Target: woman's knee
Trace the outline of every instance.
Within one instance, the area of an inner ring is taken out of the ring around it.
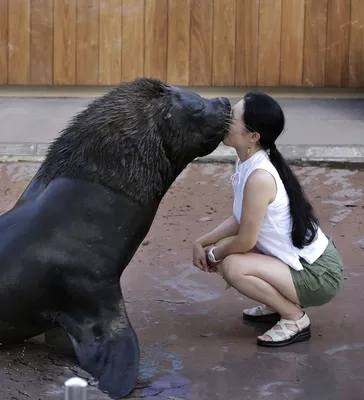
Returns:
[[[242,256],[233,254],[228,256],[222,261],[221,269],[222,268],[224,278],[229,281],[234,281],[238,276],[241,277],[245,274],[245,269],[241,261]]]

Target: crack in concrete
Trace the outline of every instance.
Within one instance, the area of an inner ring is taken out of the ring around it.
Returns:
[[[127,398],[130,400],[134,400],[143,399],[147,397],[154,397],[159,395],[168,390],[180,389],[189,385],[184,384],[182,385],[178,386],[176,386],[161,388],[158,392],[151,394],[152,393],[143,394],[131,397],[132,398]],[[171,396],[167,396],[166,399],[180,399],[177,397]],[[153,389],[152,387],[146,386],[148,387],[144,387],[144,389]],[[157,390],[159,389],[154,389]]]
[[[88,385],[91,387],[97,387],[97,381],[96,383],[93,377],[86,377],[83,373],[82,369],[80,373],[77,369],[74,369],[78,367],[73,367],[69,365],[57,363],[52,357],[50,352],[47,357],[52,363],[52,365],[59,367],[65,368],[69,370],[76,376],[83,379],[87,381]]]
[[[20,391],[22,390],[17,389],[15,389],[19,394],[27,397],[30,398],[30,396],[25,392]]]
[[[154,299],[153,302],[164,302],[170,304],[190,304],[186,301],[174,301],[170,300],[158,299]]]
[[[74,370],[71,366],[64,364],[57,363],[56,360],[55,360],[51,357],[51,353],[49,353],[47,357],[52,363],[52,365],[59,367],[65,368],[68,369],[74,374],[78,377],[83,378],[83,377],[79,375],[78,371]],[[85,379],[87,379],[86,377]]]
[[[17,356],[17,361],[21,364],[25,366],[26,366],[34,371],[40,372],[39,371],[36,367],[31,366],[30,364],[23,361],[18,357]]]

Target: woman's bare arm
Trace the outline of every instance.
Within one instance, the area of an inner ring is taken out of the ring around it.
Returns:
[[[202,236],[195,241],[200,244],[204,248],[216,243],[220,240],[229,236],[233,236],[238,234],[239,230],[239,224],[233,215],[219,225],[211,231]]]
[[[249,177],[245,186],[242,208],[242,215],[238,232],[234,239],[220,245],[214,249],[214,253],[216,260],[221,260],[231,254],[240,254],[248,252],[255,247],[258,237],[260,226],[266,212],[268,206],[274,199],[276,195],[276,186],[275,181],[272,175],[266,171],[256,170]]]

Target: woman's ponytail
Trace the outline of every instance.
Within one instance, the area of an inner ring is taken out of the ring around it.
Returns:
[[[292,229],[292,240],[295,247],[301,248],[309,244],[315,239],[317,232],[318,220],[314,214],[313,208],[306,196],[297,178],[281,154],[276,147],[275,141],[283,131],[285,123],[285,117],[282,109],[276,101],[265,93],[253,92],[249,92],[244,97],[244,108],[243,121],[246,129],[251,132],[257,132],[260,136],[259,142],[263,149],[269,152],[271,162],[276,168],[285,187],[290,203],[290,209],[293,222]]]
[[[284,185],[290,201],[290,209],[293,222],[292,227],[292,240],[295,247],[302,248],[310,243],[315,239],[317,232],[318,220],[314,214],[313,208],[306,196],[297,178],[274,143],[270,147],[269,152],[270,160],[277,170]]]

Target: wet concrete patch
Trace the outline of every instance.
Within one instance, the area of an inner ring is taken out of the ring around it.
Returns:
[[[268,329],[270,325],[257,326],[243,323],[241,316],[242,309],[255,303],[231,290],[226,291],[222,277],[201,272],[192,265],[192,241],[203,233],[213,228],[230,215],[232,202],[230,177],[234,166],[227,164],[193,164],[181,175],[163,200],[151,230],[122,277],[122,285],[129,316],[138,334],[141,347],[140,380],[130,399],[202,399],[254,400],[259,399],[359,399],[364,397],[364,327],[361,309],[364,297],[362,288],[364,284],[364,203],[363,192],[364,172],[318,167],[294,167],[314,205],[325,233],[332,235],[345,263],[345,282],[343,291],[329,304],[321,308],[308,310],[313,332],[311,341],[279,349],[261,349],[256,346],[256,336]],[[21,345],[1,350],[0,359],[3,370],[0,382],[3,400],[63,400],[63,382],[76,374],[89,380],[89,400],[103,400],[109,397],[99,392],[94,381],[77,367],[75,359],[61,355],[39,343]],[[37,170],[38,164],[1,164],[0,169],[0,209],[3,213],[12,206]]]

